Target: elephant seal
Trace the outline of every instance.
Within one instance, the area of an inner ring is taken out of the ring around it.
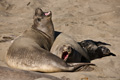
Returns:
[[[88,61],[89,63],[89,59],[90,60],[88,55],[87,54],[77,42],[72,38],[64,33],[60,33],[56,38],[54,42],[50,51],[50,52],[59,57],[65,61],[69,63],[74,62],[81,62],[81,59],[83,55]]]
[[[43,73],[34,72],[30,71],[26,71],[22,70],[14,69],[6,67],[4,67],[0,66],[0,80],[38,80],[36,79],[43,80],[64,80],[59,78],[53,76],[47,75]],[[65,80],[68,80],[66,79],[68,78],[64,79]]]
[[[101,58],[107,56],[111,56],[109,55],[115,56],[115,54],[111,53],[109,49],[106,47],[102,45],[109,45],[109,46],[111,45],[104,42],[98,41],[89,40],[85,40],[83,41],[82,41],[79,43],[82,47],[85,51],[86,49],[86,53],[87,51],[89,58],[90,56],[90,60],[95,60],[93,59]]]
[[[42,9],[38,8],[35,11],[34,20],[34,24],[21,35],[13,41],[13,42],[9,48],[7,53],[6,56],[6,61],[7,65],[13,68],[17,68],[19,69],[33,71],[47,72],[51,72],[68,71],[74,71],[80,67],[84,65],[91,65],[86,63],[80,64],[82,63],[71,66],[64,62],[63,60],[51,53],[49,51],[53,43],[54,39],[54,29],[52,21],[52,13],[50,12],[43,12]]]

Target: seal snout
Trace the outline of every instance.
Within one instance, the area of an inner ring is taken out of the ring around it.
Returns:
[[[39,17],[37,16],[42,17],[48,17],[52,15],[52,12],[51,11],[47,12],[44,12],[42,9],[38,8],[35,10],[35,16]]]

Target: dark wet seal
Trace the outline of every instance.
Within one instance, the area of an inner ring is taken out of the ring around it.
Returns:
[[[81,47],[82,46],[83,49],[87,52],[89,57],[90,57],[90,60],[95,60],[93,59],[101,58],[107,56],[117,56],[111,52],[106,46],[103,45],[105,45],[112,46],[110,44],[103,42],[99,41],[87,40],[83,40],[85,41],[82,41],[79,43]],[[84,58],[83,57],[83,59],[84,59]]]

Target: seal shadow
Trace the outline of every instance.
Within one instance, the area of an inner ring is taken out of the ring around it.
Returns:
[[[55,31],[54,32],[55,36],[55,40],[57,36],[63,32]]]

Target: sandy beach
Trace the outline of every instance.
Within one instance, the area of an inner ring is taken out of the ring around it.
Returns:
[[[90,62],[96,64],[95,70],[88,72],[89,71],[69,72],[65,72],[49,73],[45,73],[47,74],[59,77],[65,76],[66,77],[71,79],[69,80],[120,80],[120,48],[119,50],[120,44],[120,0],[23,0],[0,0],[0,41],[5,36],[11,36],[15,38],[21,34],[28,28],[32,26],[33,22],[33,18],[34,10],[38,7],[42,8],[45,11],[52,11],[52,18],[54,25],[55,30],[61,32],[63,32],[74,38],[77,42],[79,42],[83,40],[89,40],[100,41],[105,42],[111,44],[111,46],[105,46],[109,48],[111,52],[115,54],[117,56],[111,56],[105,57],[98,59],[92,60],[94,61]],[[4,42],[0,42],[0,66],[6,66],[4,58],[10,45],[11,45],[11,39],[9,42],[9,40]]]

